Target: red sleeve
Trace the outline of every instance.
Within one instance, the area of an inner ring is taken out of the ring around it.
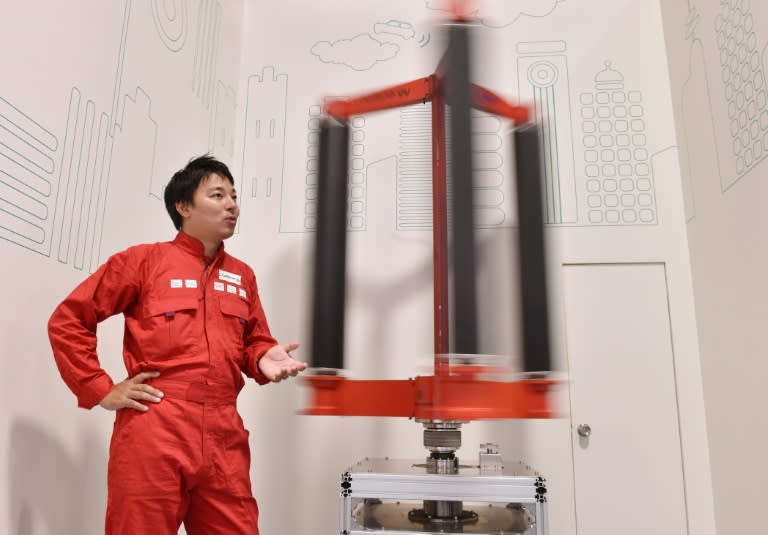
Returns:
[[[269,349],[278,343],[271,335],[259,296],[255,277],[250,271],[251,289],[249,300],[249,306],[250,310],[245,333],[245,349],[246,353],[244,361],[243,371],[245,375],[255,380],[260,384],[266,384],[271,381],[259,371],[258,362]]]
[[[135,300],[139,293],[135,264],[135,249],[130,249],[113,256],[94,273],[79,285],[54,311],[48,322],[48,333],[55,360],[62,378],[77,398],[79,407],[91,409],[112,389],[114,383],[107,373],[101,368],[96,351],[97,343],[97,324],[110,316],[123,312]]]

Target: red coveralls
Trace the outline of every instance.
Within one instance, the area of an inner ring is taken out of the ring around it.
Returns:
[[[149,403],[147,413],[125,408],[117,412],[110,448],[106,533],[111,535],[176,534],[182,521],[189,535],[258,534],[258,508],[251,491],[248,434],[236,409],[236,397],[244,384],[242,373],[262,384],[269,382],[256,365],[267,349],[277,343],[270,333],[258,295],[254,273],[247,265],[224,252],[223,245],[213,259],[205,258],[202,242],[180,231],[173,242],[135,246],[115,255],[75,289],[56,309],[48,322],[49,336],[59,371],[83,408],[92,408],[112,389],[113,381],[100,366],[96,352],[96,323],[121,312],[125,318],[123,356],[129,377],[143,371],[159,371],[161,376],[148,382],[166,394],[160,404]]]

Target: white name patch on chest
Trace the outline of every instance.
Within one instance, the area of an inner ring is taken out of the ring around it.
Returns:
[[[234,286],[227,284],[227,286],[226,288],[228,293],[237,294],[237,288]]]
[[[170,282],[170,287],[173,288],[182,288],[183,284],[181,279],[171,279]]]
[[[225,271],[226,270],[219,269],[219,279],[226,282],[232,283],[237,285],[241,285],[241,275],[236,274]]]
[[[223,291],[225,290],[225,286],[223,282],[215,281],[214,280],[213,286],[215,291]]]
[[[193,279],[187,279],[183,282],[185,282],[185,287],[188,288],[197,288],[197,280]]]

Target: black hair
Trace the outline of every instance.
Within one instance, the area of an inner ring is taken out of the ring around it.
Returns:
[[[193,195],[202,181],[212,174],[217,174],[228,179],[234,187],[234,178],[226,165],[208,154],[199,157],[191,159],[184,168],[176,172],[164,189],[164,199],[166,207],[176,229],[180,231],[182,224],[182,217],[175,207],[178,202],[184,202],[193,203]]]

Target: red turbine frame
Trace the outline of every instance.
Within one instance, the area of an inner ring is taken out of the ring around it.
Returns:
[[[353,380],[337,375],[316,375],[304,377],[313,392],[311,403],[304,413],[310,415],[382,416],[398,416],[422,420],[467,421],[479,419],[553,418],[555,414],[551,406],[549,393],[556,381],[545,378],[531,378],[513,381],[484,380],[490,369],[477,365],[451,365],[446,356],[449,352],[447,230],[445,137],[445,98],[442,90],[445,57],[434,74],[420,79],[382,89],[350,99],[329,100],[325,105],[325,115],[347,122],[352,116],[416,104],[430,102],[432,107],[433,203],[434,349],[434,375],[402,380]],[[527,107],[513,105],[486,88],[471,84],[472,105],[477,109],[509,119],[518,124],[528,123],[530,114]]]

